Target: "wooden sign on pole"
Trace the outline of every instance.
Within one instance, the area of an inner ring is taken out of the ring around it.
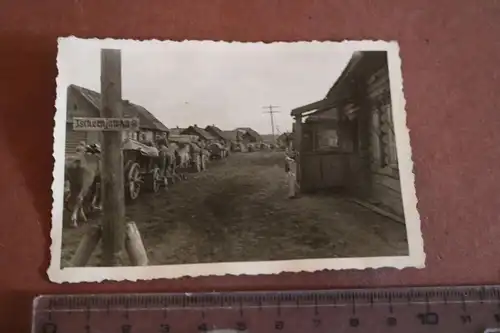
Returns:
[[[139,118],[87,118],[73,117],[73,130],[76,131],[139,131]]]
[[[102,136],[102,163],[101,178],[103,218],[102,229],[103,266],[115,266],[120,265],[125,242],[125,217],[124,188],[122,144],[122,131],[103,131]],[[101,49],[101,118],[123,118],[121,88],[121,50]]]

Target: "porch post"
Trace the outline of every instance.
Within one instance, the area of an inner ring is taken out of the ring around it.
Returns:
[[[293,143],[294,149],[297,151],[301,151],[302,128],[302,117],[300,116],[296,116],[295,119],[295,123]]]
[[[293,147],[296,152],[298,152],[296,160],[296,174],[297,182],[300,186],[301,174],[301,168],[302,162],[301,164],[302,154],[302,145],[301,147],[302,139],[302,117],[303,116],[299,115],[295,117],[295,129],[293,141]]]
[[[356,99],[359,104],[358,119],[358,152],[361,164],[361,168],[358,181],[360,193],[361,196],[368,198],[371,196],[372,189],[371,156],[370,142],[371,136],[370,130],[371,124],[371,120],[372,104],[368,94],[368,87],[366,82],[362,81],[356,85]]]

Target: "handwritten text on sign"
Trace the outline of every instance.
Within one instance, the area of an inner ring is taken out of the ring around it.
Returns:
[[[73,120],[73,130],[78,131],[139,131],[139,119],[135,118],[79,118],[75,117]]]

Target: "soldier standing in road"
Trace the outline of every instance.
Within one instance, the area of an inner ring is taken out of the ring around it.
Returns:
[[[296,176],[297,172],[297,165],[296,161],[297,153],[293,150],[286,149],[285,154],[285,170],[287,177],[288,194],[288,198],[291,199],[297,198],[297,192],[296,194],[297,184]]]

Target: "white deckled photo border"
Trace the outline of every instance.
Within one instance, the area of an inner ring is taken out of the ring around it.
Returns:
[[[66,104],[64,91],[72,78],[65,77],[64,60],[61,56],[61,49],[67,48],[76,37],[58,38],[58,51],[57,62],[59,73],[56,80],[57,88],[53,154],[55,162],[53,172],[52,194],[53,198],[50,254],[51,258],[47,272],[50,280],[56,283],[98,282],[106,280],[121,281],[128,281],[205,276],[277,274],[287,272],[309,272],[329,270],[392,268],[401,269],[409,267],[425,268],[425,256],[420,217],[417,208],[417,200],[409,131],[406,121],[405,100],[403,92],[403,82],[399,44],[394,41],[353,41],[331,42],[310,41],[294,42],[306,46],[311,43],[334,43],[343,48],[354,51],[387,51],[392,107],[404,211],[409,251],[409,256],[308,259],[276,261],[236,262],[128,267],[101,267],[61,268],[64,181],[66,126]],[[144,41],[103,39],[89,39],[94,42],[99,41],[103,48],[118,48],[129,43],[182,43],[184,42],[151,40]],[[206,41],[185,41],[200,43],[241,43],[239,42]]]

